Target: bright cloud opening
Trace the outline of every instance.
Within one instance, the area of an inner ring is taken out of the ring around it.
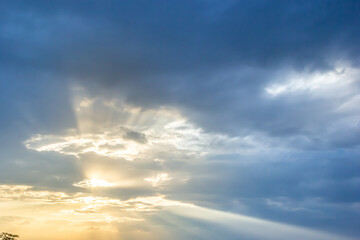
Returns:
[[[159,173],[155,176],[150,178],[145,178],[144,180],[151,183],[152,185],[152,186],[156,187],[157,186],[163,182],[171,180],[171,179],[167,173]]]
[[[75,186],[85,188],[103,187],[113,187],[117,185],[116,183],[112,183],[105,180],[97,179],[87,179],[80,182],[73,184]]]
[[[284,78],[289,80],[282,83],[275,83],[270,85],[265,88],[266,93],[274,97],[285,94],[289,94],[299,92],[312,92],[316,94],[327,94],[337,92],[342,91],[342,94],[346,94],[350,89],[352,82],[356,80],[360,73],[359,69],[350,67],[345,64],[341,64],[333,70],[324,73],[320,72],[304,74],[302,73],[293,73],[289,74]]]

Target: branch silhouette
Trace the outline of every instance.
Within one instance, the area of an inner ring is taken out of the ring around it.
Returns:
[[[11,234],[9,233],[4,232],[0,233],[0,240],[16,240],[20,237],[17,235]]]

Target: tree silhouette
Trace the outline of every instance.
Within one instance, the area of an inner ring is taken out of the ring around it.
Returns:
[[[0,233],[0,240],[16,240],[20,237],[17,235],[11,234],[9,233],[4,232]]]

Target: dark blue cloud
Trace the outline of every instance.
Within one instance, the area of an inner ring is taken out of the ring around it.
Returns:
[[[40,67],[48,65],[54,68],[63,68],[74,74],[110,74],[115,80],[122,76],[169,72],[207,71],[211,68],[227,67],[238,64],[268,66],[283,64],[293,65],[300,68],[309,67],[331,67],[331,58],[348,57],[357,62],[359,50],[357,43],[359,39],[357,28],[359,24],[359,7],[357,1],[315,1],[304,3],[293,1],[257,1],[245,2],[227,1],[223,2],[189,1],[176,2],[162,1],[136,1],[126,2],[108,1],[100,5],[93,1],[59,1],[50,3],[46,1],[37,1],[31,4],[19,1],[2,3],[3,14],[2,35],[3,54],[4,61],[24,62]]]

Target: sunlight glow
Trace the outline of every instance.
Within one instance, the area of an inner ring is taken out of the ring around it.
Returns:
[[[34,224],[43,228],[49,227],[54,224],[62,227],[58,231],[72,231],[75,225],[79,230],[86,230],[90,227],[109,232],[115,231],[118,223],[126,224],[146,222],[147,217],[157,213],[159,217],[173,213],[175,218],[167,218],[168,224],[178,225],[177,217],[181,217],[213,223],[226,228],[231,232],[235,232],[244,236],[257,237],[256,239],[272,239],[287,240],[289,235],[294,239],[323,240],[345,240],[346,238],[321,232],[293,226],[245,216],[197,206],[192,204],[167,199],[163,196],[159,196],[139,197],[126,200],[122,200],[114,198],[94,196],[82,193],[67,194],[62,192],[44,191],[35,190],[32,186],[16,185],[0,185],[0,208],[2,203],[9,208],[4,208],[3,214],[14,214],[18,217],[14,218],[17,221],[30,221]],[[34,207],[36,210],[36,218],[33,217],[33,212]],[[21,210],[17,210],[20,205]],[[258,229],[264,230],[259,232]]]
[[[261,219],[233,213],[196,206],[190,208],[181,206],[179,207],[171,207],[167,210],[177,215],[193,219],[201,220],[214,223],[218,226],[224,226],[230,231],[238,233],[246,239],[266,239],[288,240],[290,235],[292,240],[293,239],[322,240],[353,240],[355,239],[348,238],[310,229],[290,225]]]
[[[246,226],[240,232],[251,235],[262,235],[250,229],[267,228],[270,233],[272,228],[277,228],[274,239],[283,239],[278,233],[288,232],[292,234],[308,237],[309,231],[235,214],[227,213],[215,210],[202,208],[189,203],[167,199],[165,195],[161,195],[161,190],[174,182],[182,184],[192,178],[185,173],[177,174],[163,166],[168,162],[203,161],[205,156],[213,154],[240,153],[242,154],[268,148],[258,140],[265,138],[256,134],[240,137],[231,137],[223,134],[209,133],[198,127],[173,109],[160,108],[156,109],[143,109],[112,100],[91,98],[82,95],[75,107],[78,123],[78,129],[71,129],[57,135],[36,135],[24,142],[25,146],[29,149],[41,152],[56,152],[62,155],[75,156],[85,179],[72,185],[90,190],[91,194],[84,192],[68,193],[37,190],[30,186],[20,186],[0,185],[0,200],[16,205],[19,201],[27,203],[30,207],[41,206],[43,212],[38,214],[40,221],[60,222],[71,229],[71,225],[78,224],[85,227],[89,226],[106,231],[116,231],[117,224],[139,223],[146,222],[150,215],[170,213],[188,218],[197,219],[223,225],[233,231],[237,231],[239,225]],[[106,117],[98,116],[98,111],[107,113],[111,120]],[[324,238],[322,234],[312,234],[320,239],[338,239],[336,238]],[[143,196],[136,192],[145,190],[149,193]],[[105,191],[111,192],[111,197],[105,197]],[[283,91],[281,87],[274,94],[279,94]],[[150,168],[148,164],[154,164],[155,168]],[[261,239],[271,239],[263,235]],[[49,217],[48,212],[53,213]],[[25,213],[23,217],[29,217]]]
[[[72,184],[75,186],[85,188],[103,187],[112,187],[117,185],[118,184],[107,182],[109,181],[98,179],[87,179],[78,183]]]
[[[157,186],[162,182],[171,180],[171,179],[167,173],[160,173],[155,176],[151,178],[145,178],[144,180],[148,182],[150,182],[153,184],[151,185],[155,187]]]
[[[156,154],[166,151],[169,155],[174,154],[180,154],[198,159],[210,153],[222,154],[230,151],[223,146],[231,147],[233,152],[247,152],[259,143],[252,138],[247,136],[242,138],[238,137],[230,137],[224,134],[206,133],[203,129],[198,127],[183,116],[177,110],[163,108],[142,110],[141,108],[128,106],[124,103],[106,100],[107,99],[91,99],[84,97],[82,101],[79,100],[81,106],[76,106],[77,112],[79,119],[79,125],[82,121],[82,114],[87,115],[86,124],[91,125],[91,128],[74,129],[70,129],[62,134],[56,135],[46,135],[38,134],[25,141],[24,145],[29,149],[41,152],[53,151],[65,155],[72,155],[80,159],[82,155],[94,153],[100,156],[131,161],[133,161],[138,158],[146,158],[151,155],[155,162],[157,159],[162,159]],[[95,111],[111,112],[112,120],[102,119],[98,119]],[[145,181],[156,182],[156,177],[152,177]],[[91,107],[96,104],[97,110]],[[184,160],[189,157],[183,157]],[[171,153],[168,149],[172,149]]]

